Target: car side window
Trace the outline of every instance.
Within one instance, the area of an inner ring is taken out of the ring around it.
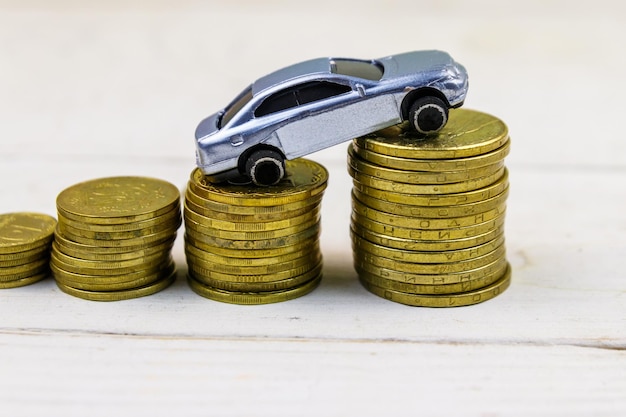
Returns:
[[[349,86],[334,83],[326,81],[313,81],[289,88],[274,94],[265,99],[257,108],[254,113],[256,118],[301,105],[343,94],[352,91]]]

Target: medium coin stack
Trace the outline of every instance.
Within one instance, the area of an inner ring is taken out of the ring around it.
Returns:
[[[448,125],[434,137],[418,138],[410,132],[405,123],[354,140],[348,148],[349,171],[353,179],[351,232],[355,266],[362,284],[370,292],[393,301],[413,306],[448,307],[474,304],[493,298],[507,288],[510,282],[510,267],[506,259],[503,232],[506,200],[508,193],[508,176],[503,160],[509,151],[510,143],[506,125],[495,117],[475,111],[460,109],[450,111]]]
[[[0,215],[0,289],[20,287],[37,282],[49,276],[49,267],[50,249],[56,222],[54,218],[43,214],[33,213],[9,213]]]
[[[211,184],[198,168],[192,172],[185,198],[184,216],[186,229],[185,248],[189,270],[188,281],[190,286],[197,294],[213,300],[237,304],[261,304],[285,301],[305,295],[317,287],[322,278],[322,259],[319,245],[320,223],[320,203],[327,184],[328,172],[320,165],[304,158],[286,162],[286,177],[277,185],[266,187],[247,185]]]
[[[113,301],[134,298],[155,293],[169,286],[176,279],[176,268],[171,256],[171,251],[181,219],[179,190],[172,184],[158,179],[138,177],[114,177],[93,180],[75,185],[61,192],[57,199],[58,223],[53,244],[50,265],[58,287],[68,294],[85,299],[97,301]]]

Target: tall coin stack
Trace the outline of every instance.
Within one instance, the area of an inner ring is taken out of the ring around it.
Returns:
[[[277,185],[266,187],[246,185],[211,184],[198,168],[192,172],[185,198],[184,216],[186,229],[185,248],[189,270],[188,283],[197,294],[213,300],[237,304],[261,304],[285,301],[299,297],[312,291],[320,282],[322,275],[322,259],[319,244],[321,199],[327,184],[328,172],[320,165],[304,158],[286,162],[286,177]]]
[[[93,180],[75,185],[61,192],[57,199],[58,224],[53,245],[50,265],[58,287],[68,294],[85,299],[99,301],[113,301],[134,298],[155,293],[169,286],[176,279],[176,268],[171,256],[171,251],[181,219],[179,190],[172,184],[158,179],[138,177],[112,177]]]
[[[33,213],[9,213],[0,215],[0,289],[25,286],[39,281],[49,276],[49,267],[50,249],[56,222],[54,218],[43,214]]]
[[[510,143],[506,125],[495,117],[475,111],[460,109],[451,111],[447,125],[435,137],[419,138],[411,133],[405,123],[354,140],[348,150],[349,171],[353,179],[353,208],[351,226],[355,268],[364,287],[375,294],[393,301],[413,306],[448,307],[474,304],[493,298],[509,286],[511,274],[510,267],[506,259],[503,233],[506,200],[508,193],[508,176],[503,160],[509,151]]]

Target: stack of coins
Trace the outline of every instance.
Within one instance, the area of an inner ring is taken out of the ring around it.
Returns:
[[[0,215],[0,288],[11,288],[25,286],[39,281],[49,276],[49,268],[50,248],[56,223],[55,219],[47,215],[35,213],[11,213]]]
[[[494,297],[507,288],[510,282],[510,268],[506,260],[503,231],[506,199],[508,194],[508,175],[502,159],[509,153],[510,142],[506,125],[495,117],[475,111],[460,109],[451,111],[448,123],[435,137],[419,138],[412,134],[405,123],[354,140],[348,148],[349,171],[353,179],[353,208],[351,226],[355,266],[362,284],[372,293],[399,303],[416,306],[443,307],[475,304]]]
[[[290,300],[311,292],[320,282],[322,275],[322,259],[319,245],[320,223],[320,203],[327,184],[328,172],[320,165],[304,158],[286,162],[286,177],[278,184],[267,188],[250,185],[211,184],[198,168],[192,172],[185,198],[184,216],[186,228],[185,247],[189,270],[188,283],[197,294],[214,300],[237,304],[262,304]]]
[[[50,265],[58,287],[66,293],[85,299],[99,301],[113,301],[134,298],[155,293],[169,286],[176,278],[175,265],[171,257],[171,249],[181,222],[179,190],[173,185],[158,179],[138,177],[113,177],[93,180],[75,185],[61,192],[57,199],[58,224],[53,245]]]

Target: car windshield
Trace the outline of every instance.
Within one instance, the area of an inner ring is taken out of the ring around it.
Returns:
[[[227,106],[223,115],[219,123],[219,128],[221,128],[227,124],[252,98],[252,90],[250,85],[243,91]]]
[[[342,59],[334,59],[330,61],[332,73],[350,76],[375,81],[379,81],[383,75],[383,66],[374,61],[365,61]]]

